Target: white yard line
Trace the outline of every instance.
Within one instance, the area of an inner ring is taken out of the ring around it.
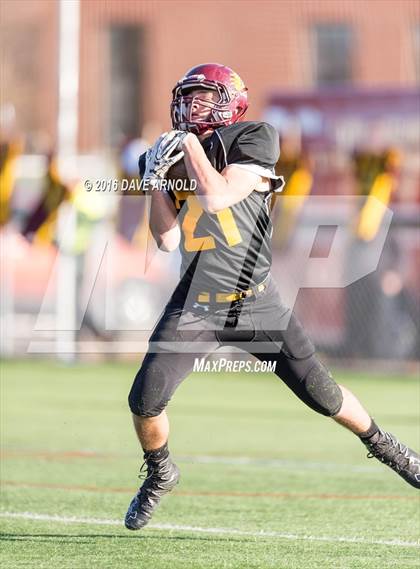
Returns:
[[[339,543],[352,543],[374,545],[412,547],[420,547],[420,542],[413,542],[396,539],[392,540],[370,539],[359,537],[328,536],[299,535],[269,531],[247,531],[230,528],[220,528],[167,524],[157,524],[151,523],[147,528],[158,530],[168,530],[198,533],[208,533],[212,534],[250,537],[257,538],[274,538],[297,541],[297,540]],[[0,517],[12,519],[23,519],[35,521],[45,521],[69,524],[106,525],[123,527],[122,520],[72,517],[43,514],[28,512],[9,512],[5,511],[0,513]]]
[[[349,464],[326,461],[312,461],[302,460],[239,456],[209,455],[175,455],[176,461],[181,463],[227,465],[242,466],[251,466],[265,468],[277,468],[285,470],[316,471],[324,471],[348,474],[349,472],[360,473],[375,473],[383,470],[383,466],[376,462],[371,461],[364,464]],[[104,453],[99,450],[85,449],[69,450],[70,456],[74,452],[74,458],[104,459],[109,458],[138,458],[138,455],[119,453],[112,453],[108,454]],[[28,458],[32,457],[37,458],[37,452],[42,455],[53,458],[56,454],[66,456],[66,451],[60,452],[48,451],[40,449],[39,451],[28,451]],[[7,457],[12,458],[15,451],[17,459],[20,455],[25,456],[25,449],[18,450],[11,448],[2,449]],[[80,456],[76,455],[80,452]]]

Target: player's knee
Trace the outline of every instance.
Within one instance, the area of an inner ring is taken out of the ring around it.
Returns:
[[[160,397],[158,395],[155,391],[145,390],[143,383],[138,375],[135,380],[128,396],[128,404],[132,413],[140,417],[154,417],[160,415],[167,405],[167,400]]]
[[[326,416],[334,416],[340,411],[343,401],[343,395],[341,390],[337,383],[336,383],[327,369],[321,362],[317,361],[316,362],[305,377],[305,389],[311,403],[311,407],[316,411]]]
[[[167,401],[150,401],[148,398],[140,397],[136,394],[135,390],[132,389],[128,397],[128,401],[129,407],[132,413],[137,416],[146,418],[150,417],[154,417],[160,415],[167,405]]]

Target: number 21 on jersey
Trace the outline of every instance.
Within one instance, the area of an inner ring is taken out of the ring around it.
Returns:
[[[185,201],[184,205],[187,209],[182,224],[182,228],[185,238],[184,244],[186,251],[190,252],[202,250],[207,250],[216,248],[215,238],[211,235],[203,236],[194,236],[199,220],[204,213],[204,210],[196,197],[190,195]],[[237,245],[243,240],[237,226],[230,208],[226,208],[215,214],[219,223],[227,243],[231,247]],[[177,205],[181,203],[177,199]]]

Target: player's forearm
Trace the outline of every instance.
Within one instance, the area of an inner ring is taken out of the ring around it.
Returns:
[[[184,160],[189,178],[197,180],[196,194],[204,209],[210,213],[214,213],[228,206],[226,202],[227,190],[228,183],[224,177],[212,167],[197,137],[190,134],[184,138],[183,144],[184,156]]]
[[[160,250],[168,252],[173,251],[178,246],[180,238],[180,229],[176,217],[176,213],[168,195],[162,191],[152,191],[150,196],[146,199],[150,200],[150,221],[149,226],[152,234]]]

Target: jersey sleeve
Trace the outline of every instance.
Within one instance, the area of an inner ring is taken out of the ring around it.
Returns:
[[[275,166],[279,158],[280,153],[279,144],[279,136],[275,129],[267,123],[262,122],[249,124],[248,128],[242,131],[233,142],[227,154],[227,163],[230,165],[235,165],[249,171],[270,179],[274,191],[282,191],[284,184],[284,180],[282,176],[277,176],[275,172]]]

